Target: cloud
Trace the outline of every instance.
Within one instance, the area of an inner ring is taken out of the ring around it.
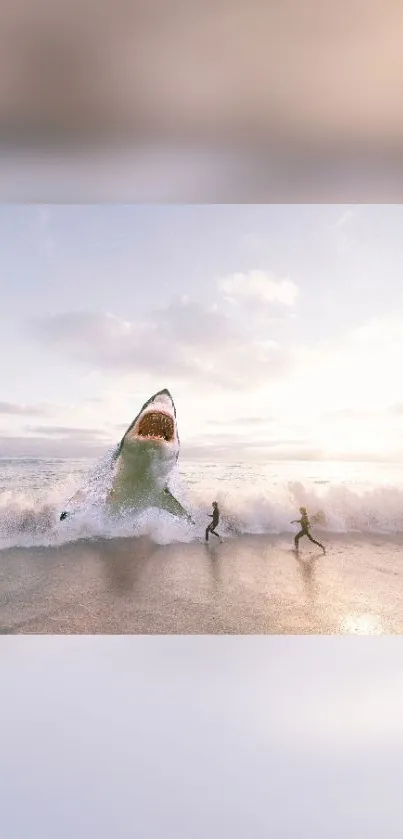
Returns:
[[[352,408],[344,408],[323,412],[321,416],[325,420],[345,422],[354,421],[367,421],[371,418],[380,415],[382,412],[360,410]]]
[[[20,404],[4,401],[0,403],[0,415],[17,415],[44,416],[49,413],[49,408],[44,406]]]
[[[227,462],[243,460],[261,463],[263,459],[267,461],[283,462],[290,461],[320,461],[378,463],[390,462],[395,463],[399,459],[396,453],[385,454],[366,449],[358,453],[341,451],[334,453],[326,451],[321,446],[307,443],[290,445],[285,445],[285,440],[271,445],[263,441],[250,442],[230,440],[223,438],[221,443],[208,437],[205,443],[184,442],[181,447],[181,461],[204,460],[211,462],[221,460]],[[81,458],[97,459],[105,455],[115,442],[107,440],[102,444],[100,439],[81,437],[57,437],[47,436],[28,437],[20,436],[16,437],[0,436],[0,458],[54,458],[58,459]]]
[[[2,436],[0,439],[0,458],[87,458],[97,458],[104,454],[107,448],[105,443],[102,447],[98,441],[95,441],[91,438],[63,439],[44,438],[43,436],[36,437],[12,436]]]
[[[188,294],[171,301],[167,306],[158,310],[154,313],[158,324],[158,332],[162,331],[166,342],[174,346],[179,343],[188,348],[202,348],[207,345],[213,349],[219,349],[226,342],[236,342],[239,337],[235,326],[229,317],[215,304],[206,305],[191,299]]]
[[[175,346],[170,335],[164,334],[163,317],[161,331],[158,327],[158,322],[129,322],[108,312],[74,311],[38,319],[35,325],[36,335],[51,348],[62,350],[75,359],[87,365],[110,372],[131,373],[154,373],[167,369],[180,376],[189,376],[195,368],[180,351],[177,339]]]
[[[396,375],[396,364],[403,352],[403,321],[399,318],[377,318],[325,340],[296,346],[288,340],[284,325],[271,322],[270,310],[275,306],[291,311],[299,291],[262,272],[258,272],[258,280],[249,287],[250,273],[232,275],[218,282],[216,293],[203,303],[189,295],[177,297],[132,321],[108,312],[73,311],[42,318],[32,324],[36,336],[53,354],[56,350],[109,377],[117,393],[135,385],[136,394],[144,387],[149,394],[153,385],[170,387],[178,394],[190,434],[182,427],[181,442],[198,446],[197,432],[209,431],[210,456],[225,450],[231,458],[249,445],[250,451],[259,449],[269,457],[308,459],[308,451],[313,458],[386,460],[401,456],[397,425],[399,399],[403,400],[403,390]],[[128,422],[118,428],[123,432],[129,423],[130,409],[122,402],[122,420],[128,411]],[[227,291],[238,301],[248,301],[240,305],[228,304]],[[273,447],[273,431],[278,434],[279,442]],[[227,440],[213,432],[223,429]],[[95,426],[100,420],[94,417],[87,422]],[[253,436],[253,447],[247,438]]]
[[[219,285],[221,292],[227,296],[231,301],[239,304],[251,302],[260,305],[264,305],[276,303],[280,303],[286,306],[292,306],[296,301],[299,292],[298,285],[287,279],[278,280],[270,275],[262,271],[251,271],[246,273],[236,273],[220,280]]]
[[[275,421],[274,418],[268,417],[231,417],[230,419],[222,420],[208,419],[206,424],[221,427],[248,426],[264,426]]]
[[[256,461],[261,462],[262,458],[271,461],[315,461],[324,459],[324,452],[318,447],[304,442],[299,445],[299,441],[285,441],[281,440],[272,442],[260,441],[247,442],[243,440],[236,443],[232,440],[219,442],[217,438],[209,439],[205,445],[193,443],[184,443],[182,447],[182,457],[191,460],[223,460],[227,461],[243,459],[247,461]]]
[[[288,281],[276,281],[260,272],[250,275],[237,275],[219,283],[216,300],[210,303],[200,302],[187,295],[172,299],[168,305],[160,307],[136,322],[128,321],[110,312],[80,311],[53,315],[37,319],[32,325],[35,336],[53,350],[63,351],[79,361],[105,371],[127,374],[155,374],[172,379],[229,389],[252,388],[261,383],[281,378],[293,367],[294,359],[292,351],[281,346],[267,335],[267,318],[262,318],[262,305],[279,304],[291,306],[296,296],[296,286]],[[248,318],[238,319],[223,296],[229,290],[235,299],[251,302],[255,308]]]
[[[27,426],[26,431],[30,433],[43,435],[47,437],[57,437],[65,439],[75,439],[82,440],[109,439],[109,435],[104,430],[89,428],[74,428],[62,426]]]

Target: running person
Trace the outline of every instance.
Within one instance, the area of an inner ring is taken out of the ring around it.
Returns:
[[[206,529],[205,540],[208,541],[209,537],[209,533],[213,533],[219,540],[221,538],[215,529],[219,522],[219,509],[216,500],[212,505],[213,509],[213,513],[208,515],[212,517],[212,521]]]
[[[322,548],[323,553],[327,553],[325,547],[319,542],[313,538],[310,532],[310,524],[306,508],[304,507],[300,507],[299,510],[301,514],[301,519],[297,520],[294,520],[290,523],[298,523],[301,525],[301,529],[296,535],[294,539],[295,549],[298,553],[299,547],[298,548],[299,539],[304,536],[307,536],[310,541]]]

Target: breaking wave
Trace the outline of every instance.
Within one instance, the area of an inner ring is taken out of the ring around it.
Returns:
[[[219,531],[223,536],[236,537],[245,534],[262,534],[279,535],[296,533],[296,526],[289,522],[299,516],[298,507],[303,505],[308,508],[314,530],[319,533],[348,534],[403,534],[403,484],[360,486],[322,479],[301,481],[283,480],[256,482],[240,469],[229,472],[224,479],[211,481],[203,473],[203,465],[198,466],[199,475],[184,476],[176,472],[170,485],[178,499],[192,514],[195,524],[191,525],[157,509],[109,515],[103,503],[110,483],[109,457],[90,470],[86,476],[86,501],[75,515],[63,521],[59,521],[60,511],[66,507],[66,501],[80,486],[77,471],[38,481],[36,486],[29,485],[16,488],[15,481],[3,482],[0,494],[0,547],[56,546],[80,539],[111,539],[118,537],[148,536],[159,544],[190,542],[203,537],[213,498],[218,501],[221,513]]]

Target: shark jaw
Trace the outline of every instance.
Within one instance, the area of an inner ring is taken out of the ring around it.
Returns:
[[[117,511],[127,509],[139,510],[153,506],[177,516],[192,521],[190,516],[169,490],[167,482],[179,456],[180,445],[177,426],[176,410],[171,394],[165,389],[156,393],[145,403],[137,416],[127,430],[113,454],[111,463],[112,481],[107,500],[108,509]],[[71,513],[68,510],[61,513],[61,520]],[[79,494],[71,500],[74,506]]]
[[[142,506],[146,500],[148,505],[161,505],[161,493],[165,492],[162,506],[166,506],[166,490],[167,482],[179,455],[179,440],[177,426],[175,405],[169,391],[165,389],[153,395],[143,406],[141,410],[124,435],[116,453],[116,470],[113,488],[110,498],[113,506]]]
[[[120,444],[118,455],[125,455],[135,451],[137,456],[142,448],[159,453],[160,458],[169,460],[178,458],[179,452],[179,441],[176,418],[176,409],[171,394],[165,389],[153,395],[143,406],[140,412],[126,432]]]
[[[140,421],[137,430],[137,436],[147,439],[160,440],[164,440],[167,442],[172,442],[174,438],[174,424],[171,416],[165,412],[153,410],[145,414]]]

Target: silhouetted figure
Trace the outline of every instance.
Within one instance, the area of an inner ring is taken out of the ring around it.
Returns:
[[[219,509],[216,500],[212,505],[213,509],[213,513],[208,515],[212,517],[212,521],[208,526],[205,535],[205,540],[208,541],[209,537],[209,533],[213,533],[218,539],[222,539],[219,535],[215,530],[219,522]]]
[[[298,553],[299,547],[298,545],[300,537],[307,536],[310,541],[322,548],[324,554],[326,552],[325,547],[319,542],[313,538],[310,532],[310,524],[306,508],[304,507],[300,507],[299,510],[301,514],[301,520],[294,520],[290,523],[298,523],[301,525],[301,529],[296,535],[294,539],[295,549]]]

